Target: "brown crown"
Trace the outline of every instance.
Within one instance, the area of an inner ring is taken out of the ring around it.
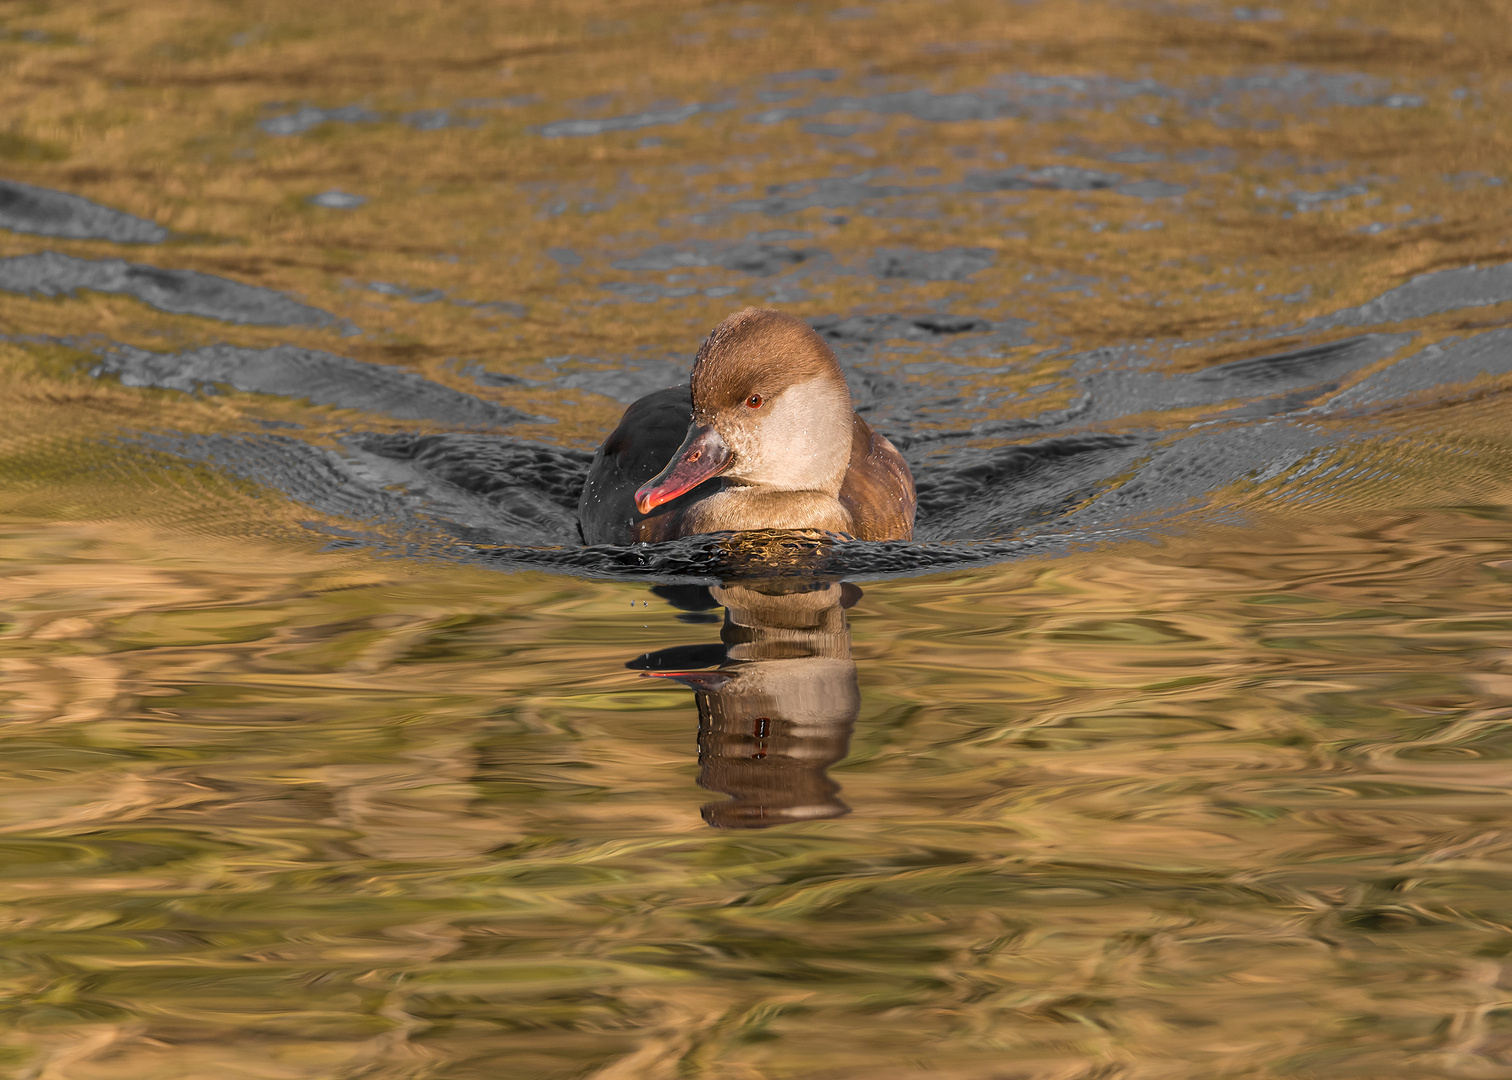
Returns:
[[[755,392],[771,399],[793,384],[816,378],[830,378],[844,385],[844,376],[832,351],[805,321],[773,309],[747,308],[728,317],[709,335],[698,352],[690,380],[695,411],[704,416],[744,403]]]

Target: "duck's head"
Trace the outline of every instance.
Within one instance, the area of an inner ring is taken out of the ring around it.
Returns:
[[[836,495],[843,484],[851,447],[853,409],[847,383],[832,351],[805,322],[776,310],[748,308],[729,317],[715,329],[699,350],[691,376],[693,418],[686,438],[663,471],[636,491],[636,506],[644,514],[720,474],[737,483],[780,491],[818,491]]]

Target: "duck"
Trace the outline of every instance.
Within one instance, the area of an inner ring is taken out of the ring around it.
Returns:
[[[688,383],[650,393],[633,402],[593,457],[577,509],[583,541],[588,545],[654,543],[692,535],[759,530],[811,530],[864,540],[911,540],[917,501],[912,473],[896,447],[856,413],[843,372],[832,350],[806,322],[782,311],[752,307],[732,314],[716,327],[697,352]]]

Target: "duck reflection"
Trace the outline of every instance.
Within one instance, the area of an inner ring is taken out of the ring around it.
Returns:
[[[745,581],[708,588],[660,587],[655,592],[684,609],[725,608],[720,645],[684,646],[647,654],[628,665],[650,676],[674,679],[694,690],[699,718],[699,786],[731,797],[702,807],[703,820],[716,828],[761,828],[784,823],[838,817],[850,812],[826,770],[845,757],[861,701],[845,611],[861,597],[857,586],[835,582]],[[670,670],[716,664],[708,670]]]

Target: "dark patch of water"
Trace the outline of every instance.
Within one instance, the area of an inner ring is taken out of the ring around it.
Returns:
[[[961,183],[919,186],[871,182],[892,174],[891,169],[876,169],[848,176],[819,178],[769,187],[764,197],[738,200],[729,204],[728,209],[735,212],[759,212],[776,217],[814,207],[847,208],[870,201],[916,195],[985,194],[1006,191],[1111,191],[1143,199],[1170,197],[1185,193],[1187,187],[1151,178],[1126,182],[1122,175],[1068,165],[1052,165],[1030,169],[1022,166],[969,172]]]
[[[333,326],[339,322],[332,314],[296,301],[282,293],[199,272],[129,263],[119,259],[91,260],[50,252],[0,259],[0,290],[49,296],[72,295],[80,289],[131,296],[159,310],[176,314],[187,314],[241,324],[275,326]],[[351,324],[340,323],[347,332],[356,333]]]
[[[847,138],[861,130],[861,125],[855,124],[816,122],[810,122],[802,125],[802,130],[807,133]]]
[[[729,204],[729,209],[736,212],[758,212],[773,216],[780,216],[812,207],[847,208],[868,200],[913,194],[923,189],[894,184],[874,184],[870,182],[873,177],[883,175],[879,170],[846,177],[829,177],[770,186],[765,196],[755,199],[738,200]]]
[[[961,186],[963,190],[973,192],[1010,191],[1041,189],[1075,191],[1098,190],[1113,188],[1122,182],[1122,176],[1069,165],[1054,165],[1032,170],[1016,167],[1003,170],[970,172]]]
[[[1282,10],[1269,8],[1257,9],[1238,7],[1229,12],[1230,17],[1236,21],[1285,22],[1285,14]]]
[[[168,230],[154,222],[94,202],[80,196],[8,180],[0,179],[0,227],[17,232],[72,239],[94,239],[125,243],[160,243],[169,237]]]
[[[1295,211],[1303,213],[1314,211],[1329,203],[1341,203],[1351,197],[1367,194],[1370,189],[1364,184],[1349,184],[1338,188],[1316,191],[1296,190],[1274,191],[1261,187],[1255,188],[1255,197],[1260,198],[1272,198],[1290,201]]]
[[[375,459],[409,466],[414,472],[401,478],[412,485],[417,483],[431,510],[436,504],[437,483],[456,489],[451,500],[455,505],[457,492],[483,500],[495,516],[470,515],[469,525],[487,524],[495,536],[506,535],[523,526],[541,542],[578,543],[582,539],[577,524],[577,504],[592,456],[589,452],[483,434],[403,435],[366,435],[351,436],[347,447],[373,456],[367,460],[370,473]],[[400,478],[391,468],[381,476],[391,488]]]
[[[280,137],[303,135],[326,124],[369,125],[394,120],[417,131],[435,131],[450,128],[476,128],[483,124],[482,118],[458,116],[447,108],[420,109],[398,114],[381,113],[360,104],[354,104],[326,109],[306,105],[294,111],[267,117],[259,122],[258,127],[267,134]],[[519,99],[472,99],[457,102],[459,107],[484,108],[505,106],[521,103]]]
[[[1033,444],[993,447],[969,446],[952,447],[946,467],[944,459],[913,454],[919,502],[916,535],[923,540],[943,540],[984,531],[1004,535],[1064,516],[1075,504],[1103,493],[1116,475],[1133,469],[1140,457],[1148,455],[1148,438],[1124,434],[1091,433],[1048,439]],[[1012,498],[1002,497],[1011,488]]]
[[[811,68],[775,73],[767,77],[769,82],[779,84],[807,81],[831,82],[838,78],[840,73],[838,69],[830,68]]]
[[[481,126],[483,122],[481,118],[471,117],[459,117],[444,108],[434,108],[413,111],[399,115],[400,122],[409,127],[419,131],[435,131],[450,128],[475,128]]]
[[[1381,335],[1360,336],[1277,354],[1271,354],[1239,360],[1204,369],[1193,377],[1200,382],[1262,383],[1297,379],[1312,381],[1336,376],[1385,356],[1404,339]]]
[[[691,365],[685,360],[665,360],[637,358],[605,363],[574,358],[547,359],[546,364],[565,373],[551,380],[553,386],[596,393],[628,405],[648,393],[687,382]]]
[[[1057,522],[1058,527],[1091,528],[1152,524],[1166,517],[1207,507],[1214,493],[1237,482],[1266,476],[1274,478],[1309,454],[1338,451],[1350,438],[1339,431],[1324,431],[1305,417],[1296,419],[1267,418],[1267,422],[1226,426],[1197,431],[1166,445],[1155,447],[1127,481],[1095,494],[1091,502]]]
[[[268,134],[278,136],[290,136],[302,134],[327,123],[352,124],[362,124],[377,123],[383,119],[382,115],[358,103],[329,109],[306,106],[295,111],[266,118],[259,122],[259,127]]]
[[[936,94],[924,89],[858,97],[825,98],[806,105],[768,110],[749,116],[748,121],[759,124],[775,124],[791,119],[818,116],[837,111],[858,111],[886,115],[905,115],[921,120],[933,122],[992,119],[1023,114],[1020,107],[1007,93],[992,90],[946,94]]]
[[[1136,164],[1152,163],[1164,161],[1166,157],[1163,153],[1137,148],[1132,148],[1107,154],[1105,160],[1115,163]]]
[[[239,391],[306,399],[314,404],[379,413],[406,420],[424,420],[469,426],[552,422],[448,388],[407,371],[324,352],[287,345],[261,349],[219,344],[178,353],[152,352],[124,344],[105,350],[94,375],[116,375],[123,385],[170,389],[193,393],[212,391],[223,384]]]
[[[384,295],[403,299],[413,303],[424,304],[436,302],[445,298],[445,293],[438,289],[414,289],[383,281],[371,281],[364,287],[368,290]]]
[[[924,251],[905,248],[881,249],[869,262],[868,267],[874,275],[883,278],[902,278],[926,281],[962,281],[992,265],[996,255],[991,249],[979,248],[953,247],[934,251]]]
[[[615,261],[612,265],[616,269],[636,271],[666,271],[689,267],[717,266],[763,277],[772,276],[812,259],[829,256],[823,249],[799,249],[777,244],[748,240],[734,244],[716,241],[693,241],[683,244],[664,244],[655,246],[636,256]]]
[[[1185,186],[1152,179],[1119,185],[1115,190],[1119,193],[1143,199],[1166,198],[1182,195],[1188,190]]]
[[[1320,400],[1336,390],[1341,377],[1386,358],[1411,339],[1405,335],[1374,334],[1240,360],[1188,374],[1131,366],[1114,350],[1099,350],[1076,359],[1073,365],[1089,404],[1078,416],[1080,422],[1102,422],[1136,414],[1197,407],[1226,408],[1215,416],[1268,415],[1300,409],[1303,399],[1295,396],[1298,391],[1308,390],[1307,400]]]
[[[456,306],[523,319],[528,313],[528,308],[524,305],[510,301],[479,301],[450,296],[444,290],[432,288],[416,288],[383,281],[370,281],[365,285],[360,285],[348,279],[345,283],[348,287],[365,289],[382,295],[405,300],[412,303],[424,304],[442,301]]]
[[[757,243],[739,244],[720,260],[720,264],[728,269],[741,271],[760,277],[772,276],[811,259],[827,257],[828,253],[820,249],[796,249],[780,245]]]
[[[1469,393],[1469,384],[1478,378],[1512,373],[1512,330],[1502,328],[1484,332],[1459,341],[1449,339],[1443,343],[1435,343],[1364,380],[1342,393],[1330,405],[1337,409],[1380,404],[1430,392],[1442,398],[1456,386]]]
[[[484,368],[479,362],[471,362],[459,366],[458,370],[469,377],[478,385],[484,387],[529,386],[540,385],[540,381],[509,373],[492,371]]]
[[[1490,267],[1469,266],[1420,275],[1365,304],[1310,320],[1299,328],[1302,333],[1341,327],[1379,325],[1467,308],[1492,305],[1512,300],[1512,262]]]
[[[575,515],[584,477],[594,455],[590,452],[480,433],[430,434],[371,435],[356,437],[353,445],[391,459],[410,461],[439,478],[476,494],[489,495],[519,487],[546,498]]]
[[[1420,95],[1390,92],[1390,83],[1381,77],[1357,73],[1320,71],[1297,66],[1276,70],[1264,70],[1250,74],[1202,81],[1188,97],[1193,110],[1210,110],[1241,107],[1252,112],[1263,106],[1282,106],[1294,109],[1302,105],[1323,106],[1414,108],[1426,103]],[[1224,120],[1234,121],[1237,116],[1225,115]]]
[[[812,322],[814,329],[832,345],[869,345],[888,340],[899,339],[931,341],[961,334],[986,332],[995,328],[992,322],[980,317],[952,314],[928,313],[917,315],[906,315],[889,313],[823,317]],[[1021,327],[1029,325],[1022,320],[1008,320]]]
[[[1267,106],[1297,111],[1334,106],[1408,108],[1425,104],[1419,95],[1389,93],[1385,80],[1360,74],[1325,72],[1293,67],[1218,80],[1199,80],[1187,88],[1169,86],[1152,79],[1125,80],[1105,77],[1015,75],[999,80],[999,85],[950,93],[937,93],[923,89],[867,95],[820,98],[802,105],[767,110],[748,116],[750,123],[769,124],[838,112],[866,112],[886,116],[904,115],[926,122],[954,122],[1034,115],[1046,118],[1073,108],[1095,108],[1143,97],[1173,102],[1228,127],[1256,125],[1255,110]]]
[[[720,298],[733,295],[740,290],[732,286],[697,287],[693,286],[665,286],[647,283],[623,282],[610,282],[601,284],[599,288],[636,302],[647,303],[668,299],[676,299],[694,296],[704,296],[712,298]]]
[[[458,108],[481,109],[504,108],[516,108],[538,103],[541,99],[540,95],[528,93],[498,97],[474,97],[458,99],[455,103]]]
[[[733,106],[719,103],[693,103],[675,108],[655,109],[639,113],[593,119],[576,119],[551,122],[536,129],[538,134],[548,137],[578,137],[595,135],[607,132],[639,129],[645,127],[675,124],[697,115],[725,111]]]

